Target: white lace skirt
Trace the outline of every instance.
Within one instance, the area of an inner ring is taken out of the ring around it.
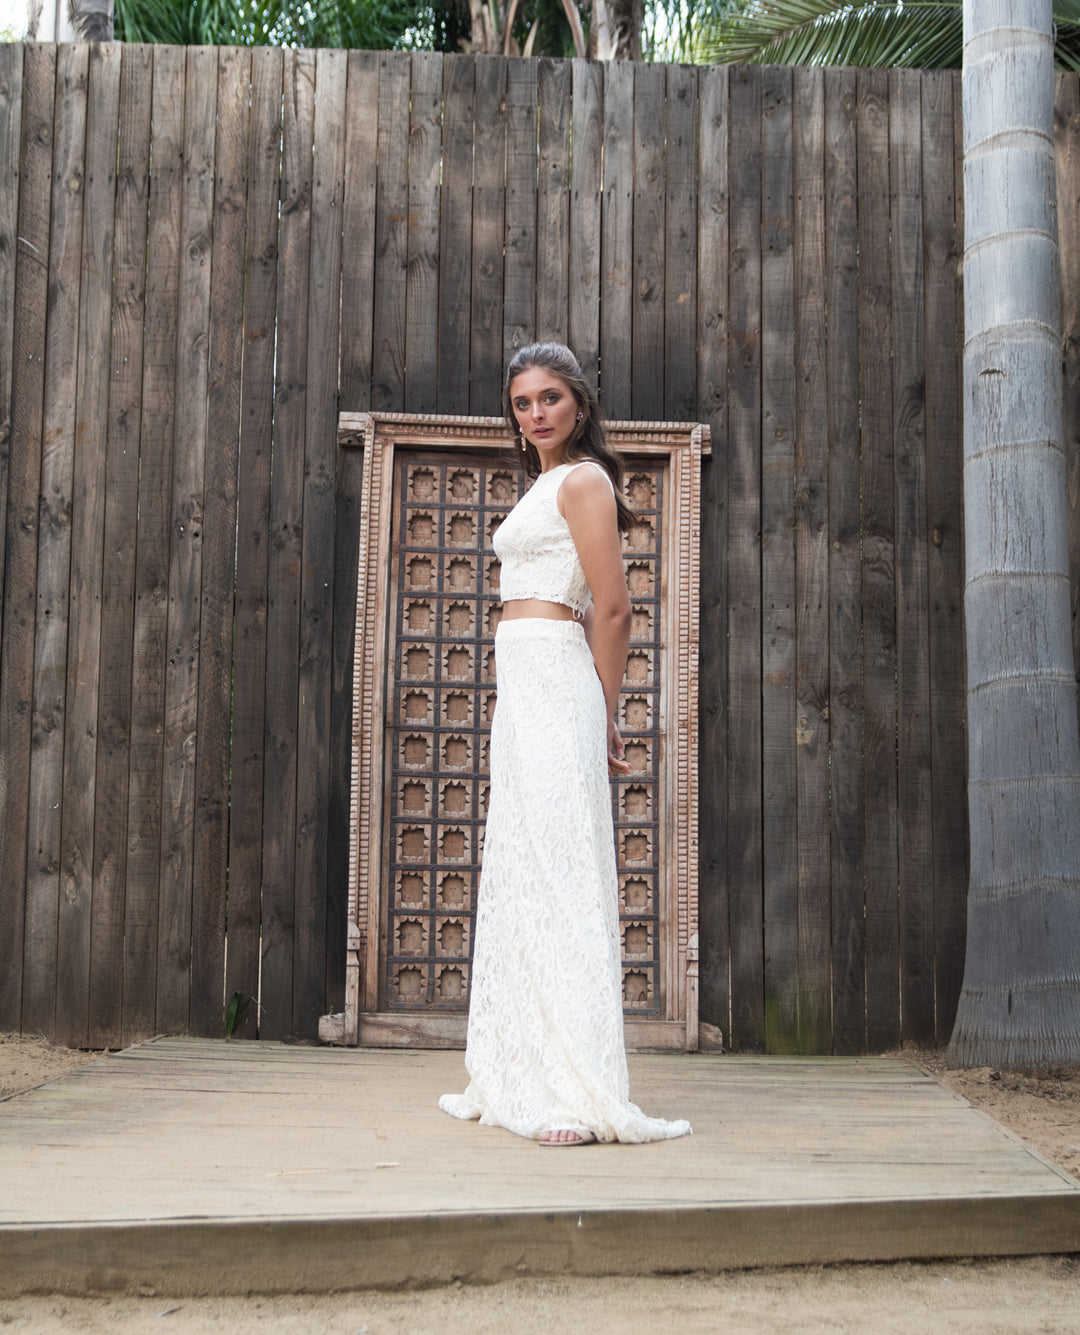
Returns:
[[[623,1031],[616,867],[606,756],[606,725],[603,692],[581,624],[532,618],[501,622],[496,633],[497,700],[490,744],[491,781],[473,955],[466,1065],[471,1082],[463,1095],[443,1095],[439,1106],[451,1115],[502,1127],[530,1139],[555,1128],[592,1132],[600,1141],[643,1142],[688,1134],[689,1123],[646,1117],[629,1099]]]

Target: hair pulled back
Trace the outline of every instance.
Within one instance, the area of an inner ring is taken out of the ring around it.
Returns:
[[[519,430],[511,399],[511,386],[516,376],[533,369],[545,370],[556,376],[567,386],[577,403],[581,416],[567,442],[567,459],[575,461],[593,460],[606,470],[613,484],[618,512],[618,528],[626,533],[633,518],[633,512],[622,497],[623,468],[618,454],[607,443],[598,399],[594,388],[585,378],[576,357],[568,347],[559,343],[549,342],[529,345],[519,350],[508,365],[503,395],[503,411],[516,440]],[[527,475],[533,479],[541,473],[540,458],[534,445],[526,440],[524,452],[519,454]]]

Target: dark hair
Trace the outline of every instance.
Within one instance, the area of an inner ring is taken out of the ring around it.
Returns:
[[[582,415],[567,443],[567,455],[570,460],[594,460],[606,470],[612,480],[618,511],[618,527],[623,532],[627,532],[634,515],[622,495],[623,468],[619,455],[607,443],[596,392],[585,378],[574,354],[564,345],[552,342],[532,344],[519,350],[508,365],[503,396],[503,410],[516,442],[519,430],[511,400],[510,387],[516,377],[532,368],[546,370],[557,376],[570,390]],[[534,445],[526,440],[524,452],[517,450],[517,458],[531,479],[541,472],[539,455]]]

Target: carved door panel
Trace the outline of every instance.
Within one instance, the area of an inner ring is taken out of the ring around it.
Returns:
[[[440,1047],[464,1042],[473,931],[488,791],[488,736],[496,698],[494,635],[500,614],[499,569],[491,538],[528,483],[505,454],[502,422],[477,419],[418,419],[364,414],[365,480],[371,486],[361,560],[354,732],[353,850],[351,855],[349,993],[345,1017],[327,1017],[325,1038]],[[696,864],[690,873],[686,810],[678,807],[679,768],[686,800],[691,733],[678,727],[696,708],[696,683],[685,668],[696,649],[696,562],[688,569],[686,536],[670,535],[671,451],[635,452],[631,441],[616,441],[624,457],[626,494],[636,516],[623,550],[633,609],[629,661],[620,703],[620,722],[632,773],[612,784],[628,1043],[644,1046],[685,1046],[696,1034]],[[686,592],[692,583],[695,597],[689,625]],[[681,607],[667,606],[673,585]],[[466,438],[444,439],[456,426]]]

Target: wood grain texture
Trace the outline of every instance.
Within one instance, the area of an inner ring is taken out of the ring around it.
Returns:
[[[168,599],[170,507],[175,414],[175,368],[177,340],[181,206],[183,178],[185,51],[159,45],[154,48],[151,124],[152,171],[149,184],[147,264],[133,643],[131,736],[124,941],[124,1040],[128,1042],[157,1032],[158,935],[162,804],[163,727]]]
[[[412,55],[408,173],[408,227],[406,295],[406,376],[404,402],[414,411],[434,411],[437,405],[438,304],[440,190],[442,131],[442,58],[439,54],[418,52]]]
[[[594,384],[598,383],[600,348],[600,296],[602,261],[602,218],[603,90],[605,65],[576,58],[572,63],[572,165],[570,203],[568,340],[587,379]]]
[[[508,61],[499,56],[480,60],[476,67],[476,116],[474,122],[474,154],[472,208],[472,266],[470,296],[468,410],[472,413],[497,413],[501,399],[503,331],[502,326],[506,181],[505,168],[508,115],[506,96]]]
[[[358,411],[369,407],[371,390],[375,251],[378,119],[370,110],[378,101],[379,57],[377,53],[349,51],[345,138],[345,192],[343,210],[341,335],[339,349],[342,410]]]
[[[5,42],[0,50],[0,157],[7,165],[9,187],[0,200],[0,591],[4,586],[8,482],[11,448],[13,347],[15,319],[18,218],[20,186],[21,130],[23,87],[23,45]]]
[[[633,276],[634,140],[634,65],[629,62],[616,62],[606,65],[604,93],[602,233],[602,273],[600,291],[600,398],[606,416],[612,419],[631,417]]]
[[[464,413],[469,412],[469,364],[463,349],[471,347],[471,289],[473,262],[473,131],[477,57],[453,55],[444,58],[443,170],[440,228],[441,262],[439,280],[439,334],[438,411]],[[371,406],[380,406],[372,399]]]
[[[899,931],[897,831],[895,511],[893,449],[892,309],[892,257],[889,245],[889,107],[887,71],[864,71],[858,75],[859,310],[861,425],[863,680],[862,747],[864,767],[866,978],[867,1043],[878,1051],[899,1041]]]
[[[97,730],[98,744],[94,821],[93,909],[90,948],[90,1044],[116,1048],[123,1043],[124,913],[128,847],[129,781],[131,763],[135,561],[137,538],[140,438],[142,403],[153,54],[150,46],[126,45],[122,48],[119,100],[119,138],[117,159],[107,451],[104,496],[104,554],[101,620],[101,663]]]
[[[827,376],[829,592],[829,715],[830,775],[831,997],[833,1050],[842,1053],[862,1052],[865,1042],[864,793],[862,739],[861,512],[858,333],[857,128],[857,88],[855,71],[825,72],[825,286],[827,321]]]
[[[697,415],[696,364],[689,351],[695,346],[698,295],[697,278],[697,74],[689,67],[673,66],[666,70],[666,214],[664,276],[664,390],[663,417],[673,421],[694,420]]]
[[[714,449],[703,465],[700,546],[701,578],[700,696],[699,767],[702,810],[726,813],[728,806],[728,724],[727,695],[728,647],[726,611],[728,593],[727,418],[728,360],[728,155],[729,151],[728,70],[721,66],[698,72],[698,182],[697,219],[698,287],[696,348],[698,404],[695,417],[710,424]],[[730,1027],[730,916],[727,871],[727,821],[702,821],[700,832],[700,1018],[728,1035]]]
[[[56,1007],[60,975],[59,947],[64,801],[64,751],[68,697],[68,653],[75,442],[75,410],[79,357],[79,292],[82,273],[83,216],[86,178],[86,125],[88,82],[88,51],[66,45],[57,51],[55,140],[49,241],[42,251],[48,255],[44,397],[41,422],[40,499],[33,498],[37,510],[36,607],[28,617],[33,669],[33,737],[29,774],[25,918],[27,961],[24,983],[24,1023],[53,1037],[57,1031]],[[85,1026],[85,999],[73,991],[62,998],[65,1008],[70,1004],[77,1026],[80,1003]],[[88,898],[89,885],[71,886]]]
[[[308,357],[308,300],[316,65],[314,53],[286,54],[277,305],[278,330],[267,577],[267,660],[264,735],[260,1036],[279,1037],[293,1032],[296,837],[297,833],[297,747],[304,466]]]
[[[278,50],[253,50],[250,130],[248,143],[243,338],[244,346],[239,434],[233,664],[232,737],[228,864],[227,953],[224,981],[226,1005],[236,992],[249,999],[258,999],[262,870],[264,741],[266,696],[268,547],[274,390],[274,335],[278,278],[278,209],[281,156],[283,53]],[[254,1037],[257,1031],[257,1008],[249,1001],[236,1037]]]
[[[662,420],[665,415],[664,388],[664,341],[667,174],[665,72],[662,66],[634,65],[633,159],[633,247],[631,416],[644,420]]]
[[[966,676],[962,608],[963,601],[962,390],[954,349],[963,339],[957,322],[960,256],[963,244],[956,223],[955,207],[957,191],[953,146],[955,120],[960,120],[960,86],[956,74],[941,72],[922,76],[922,144],[926,417],[926,539],[928,599],[928,648],[935,996],[935,1042],[945,1044],[951,1035],[962,980],[966,927],[966,893],[968,881],[967,748],[963,700]]]
[[[542,59],[538,63],[538,118],[537,217],[536,221],[537,261],[536,336],[539,341],[567,342],[568,336],[570,207],[570,143],[572,68],[570,62]],[[482,405],[474,405],[472,411],[486,411]]]
[[[409,202],[408,182],[410,70],[409,56],[385,51],[379,58],[378,131],[378,177],[375,244],[376,262],[371,404],[382,410],[400,410],[404,403],[406,340],[406,284],[408,260]]]
[[[7,476],[3,602],[0,647],[0,801],[5,818],[0,824],[0,914],[9,928],[0,934],[0,1022],[13,1029],[35,1024],[24,1008],[25,975],[37,972],[36,953],[26,937],[29,843],[29,803],[33,718],[37,564],[41,479],[50,235],[56,77],[55,47],[27,46],[23,59],[18,212],[14,302],[23,314],[14,326],[11,385],[11,447]],[[55,937],[44,940],[45,969],[55,953]],[[45,986],[36,981],[43,1013]],[[44,1033],[53,1033],[51,1012]]]
[[[737,1050],[761,1048],[765,1041],[765,1017],[763,940],[761,647],[762,643],[761,550],[761,474],[762,296],[761,292],[762,154],[760,131],[762,108],[762,73],[757,67],[730,71],[730,123],[744,128],[732,136],[729,149],[729,193],[728,544],[726,557],[729,575],[727,613],[728,659],[728,738],[727,873],[731,928],[731,1046]]]
[[[831,1041],[831,919],[829,799],[829,520],[827,377],[825,187],[825,84],[823,71],[796,70],[793,77],[793,217],[794,357],[796,693],[797,921],[797,965],[798,981],[797,1048],[803,1052],[827,1051]]]
[[[507,72],[507,156],[506,179],[503,335],[503,367],[507,367],[517,351],[535,340],[537,287],[537,132],[538,62],[531,60],[510,61]]]
[[[762,236],[761,277],[761,605],[763,890],[766,1041],[769,1051],[789,1051],[798,1046],[799,996],[803,981],[798,969],[799,875],[797,760],[795,505],[795,339],[792,168],[792,72],[784,68],[766,70],[762,84],[761,195]]]
[[[197,687],[198,739],[195,774],[190,1032],[211,1037],[223,1033],[223,987],[226,946],[230,803],[228,799],[232,752],[232,719],[234,668],[234,606],[237,559],[238,440],[240,435],[247,202],[247,183],[251,53],[235,47],[218,51],[213,213],[213,246],[209,316],[208,405],[201,571],[200,648]]]

